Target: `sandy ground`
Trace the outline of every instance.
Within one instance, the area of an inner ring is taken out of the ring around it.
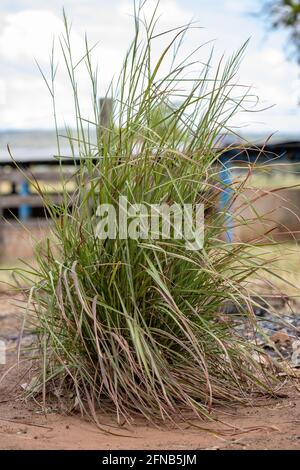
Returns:
[[[138,418],[129,426],[117,427],[113,417],[109,416],[98,416],[108,432],[101,431],[94,425],[79,416],[64,416],[51,412],[44,416],[39,405],[34,402],[25,402],[19,398],[21,391],[20,384],[26,379],[15,369],[0,382],[0,449],[142,449],[165,450],[228,449],[300,449],[300,394],[293,388],[284,389],[284,397],[276,399],[261,399],[255,401],[255,406],[250,407],[240,406],[233,409],[216,409],[216,415],[220,422],[189,421],[179,424],[181,428],[174,426],[164,426],[156,427]],[[17,308],[9,295],[2,293],[0,297],[0,336],[12,338],[7,356],[7,366],[0,365],[0,377],[4,376],[9,366],[15,363],[16,355],[14,340],[18,333],[20,321],[17,315]]]

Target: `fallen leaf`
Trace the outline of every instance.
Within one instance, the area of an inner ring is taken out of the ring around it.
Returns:
[[[287,333],[283,330],[277,332],[271,336],[271,340],[275,343],[279,343],[281,345],[285,345],[286,343],[291,341],[291,339]]]

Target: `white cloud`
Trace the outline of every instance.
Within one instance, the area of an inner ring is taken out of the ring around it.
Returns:
[[[246,56],[242,68],[242,79],[247,79],[248,83],[252,84],[262,100],[272,105],[274,104],[283,111],[291,107],[296,106],[299,96],[300,83],[299,78],[299,70],[297,64],[291,63],[287,61],[283,53],[279,50],[267,46],[266,48]]]
[[[102,92],[109,82],[113,74],[118,71],[132,36],[133,25],[132,14],[132,2],[128,0],[76,0],[53,0],[46,4],[36,0],[1,0],[0,13],[0,103],[5,95],[6,105],[0,107],[0,129],[6,127],[46,127],[52,124],[50,99],[42,79],[34,63],[34,57],[39,61],[47,73],[49,56],[54,35],[58,35],[62,32],[61,7],[63,2],[66,6],[67,12],[73,23],[72,32],[72,41],[78,58],[83,52],[83,34],[87,29],[90,42],[101,41],[94,56],[98,59]],[[234,0],[190,0],[187,7],[185,0],[161,0],[158,12],[160,16],[160,28],[164,29],[176,27],[186,23],[194,17],[205,29],[197,30],[184,40],[184,51],[188,53],[195,47],[212,38],[218,38],[216,51],[229,54],[251,36],[252,38],[240,71],[240,83],[245,84],[253,84],[262,101],[262,105],[278,104],[276,108],[251,118],[253,128],[262,127],[255,121],[261,121],[274,128],[299,129],[300,110],[297,104],[300,94],[299,68],[296,64],[288,62],[282,47],[283,41],[280,35],[270,35],[271,40],[266,39],[263,21],[243,13],[252,13],[258,2]],[[68,81],[60,58],[60,66],[57,78],[57,94],[61,118],[69,122],[73,114],[73,106],[68,87]],[[80,92],[84,109],[88,110],[90,98],[90,87],[82,67],[79,71]],[[157,0],[148,0],[145,11],[149,19]],[[163,39],[159,38],[154,45],[154,57],[163,46]],[[244,114],[237,118],[238,123],[250,119]],[[206,56],[203,50],[203,61]]]
[[[255,5],[255,0],[242,0],[244,1],[238,0],[225,0],[224,3],[224,8],[227,10],[237,14],[244,13],[248,12],[256,6],[255,11],[258,11],[258,5],[259,4]]]
[[[39,60],[44,60],[46,56],[48,58],[54,36],[61,33],[63,24],[61,20],[54,14],[50,11],[36,10],[27,10],[7,15],[5,19],[5,25],[2,33],[0,37],[0,53],[3,58],[11,62],[31,60],[35,58]]]
[[[174,0],[161,0],[156,11],[157,16],[160,16],[160,25],[163,27],[167,25],[170,26],[179,26],[189,21],[193,15],[188,9],[181,6]],[[154,12],[157,6],[157,0],[148,0],[143,9],[143,16],[149,21],[153,15]],[[132,2],[125,3],[121,3],[117,11],[123,15],[132,15],[133,11]]]
[[[0,79],[0,106],[3,105],[5,105],[6,101],[6,84],[4,80]]]
[[[50,101],[45,85],[34,63],[34,57],[41,64],[46,75],[49,76],[49,57],[54,36],[60,36],[63,30],[63,24],[62,20],[55,11],[42,9],[25,9],[4,16],[4,27],[0,35],[0,66],[3,78],[7,91],[7,106],[0,111],[0,127],[49,127],[52,123]],[[75,13],[74,17],[69,15],[72,20],[72,37],[73,50],[76,56],[74,62],[81,58],[84,52],[84,32],[88,29],[88,37],[92,43],[99,40],[99,44],[94,55],[99,64],[100,89],[103,94],[115,73],[119,71],[126,51],[129,46],[133,31],[132,3],[121,1],[103,4],[97,9],[94,0],[87,3],[79,3],[71,13]],[[57,46],[57,58],[59,65],[56,82],[57,100],[62,123],[72,121],[74,111],[67,74],[63,64],[63,59]],[[174,0],[162,0],[158,13],[161,17],[160,23],[163,29],[183,24],[190,20],[192,14]],[[82,106],[85,112],[89,112],[91,91],[89,80],[82,65],[77,71]],[[144,12],[149,19],[157,1],[149,0]],[[157,46],[153,48],[155,53],[161,41],[157,41]]]

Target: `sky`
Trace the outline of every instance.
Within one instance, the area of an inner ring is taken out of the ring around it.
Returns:
[[[0,130],[11,129],[47,129],[53,126],[50,96],[35,62],[36,59],[47,76],[49,72],[49,57],[54,37],[58,38],[62,31],[62,8],[64,7],[72,24],[72,40],[75,52],[80,57],[86,32],[91,43],[100,41],[94,54],[99,65],[100,93],[103,93],[111,78],[120,68],[124,55],[132,37],[133,26],[132,17],[132,2],[128,0],[55,0],[41,2],[37,0],[1,0],[0,7]],[[266,109],[258,113],[241,113],[233,124],[239,126],[244,132],[279,133],[300,133],[300,67],[287,57],[287,36],[285,31],[271,32],[261,17],[254,14],[260,10],[261,0],[161,0],[159,13],[161,29],[173,28],[194,19],[201,28],[194,31],[184,42],[183,51],[187,53],[196,46],[210,40],[214,40],[215,54],[217,58],[224,54],[229,56],[249,38],[249,43],[239,73],[239,83],[253,87],[253,93],[259,97],[258,109]],[[57,57],[59,64],[56,86],[59,122],[70,123],[73,113],[73,107],[66,74],[63,70],[61,58]],[[90,98],[90,85],[82,69],[79,73],[80,93],[83,107],[87,109]],[[154,0],[148,0],[147,11],[153,8]]]

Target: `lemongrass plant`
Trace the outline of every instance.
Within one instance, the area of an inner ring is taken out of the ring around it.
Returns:
[[[190,410],[195,416],[208,417],[214,405],[250,400],[254,393],[272,393],[273,379],[254,358],[255,345],[237,335],[230,320],[222,320],[222,305],[229,300],[255,326],[245,280],[263,267],[256,259],[248,255],[245,245],[227,242],[226,208],[219,209],[221,186],[218,182],[219,158],[222,152],[217,143],[222,134],[229,132],[230,120],[235,113],[245,109],[249,98],[248,90],[236,85],[236,75],[246,44],[227,60],[223,58],[213,68],[213,54],[204,62],[193,58],[199,53],[199,47],[183,60],[178,60],[182,40],[194,26],[189,25],[158,33],[156,9],[148,22],[143,20],[143,6],[135,4],[135,33],[117,81],[112,82],[106,95],[114,102],[110,119],[104,126],[100,120],[98,74],[92,63],[92,50],[86,41],[86,52],[79,65],[85,64],[93,98],[93,117],[82,115],[77,77],[78,61],[74,62],[69,23],[64,15],[65,31],[60,43],[74,98],[76,131],[67,130],[66,134],[76,169],[76,190],[70,194],[62,177],[63,203],[55,206],[48,196],[41,194],[51,219],[51,235],[36,251],[37,269],[31,269],[35,281],[30,290],[28,314],[38,333],[37,374],[30,387],[30,394],[43,397],[44,406],[53,394],[62,397],[73,407],[96,419],[97,410],[111,409],[121,422],[137,412],[149,419],[168,419]],[[154,204],[204,204],[206,216],[203,249],[187,250],[185,238],[122,239],[118,236],[102,240],[97,234],[97,210],[100,204],[111,204],[118,212],[120,196],[126,197],[129,205],[142,203],[149,207]],[[52,82],[44,76],[53,99],[55,116],[55,62],[52,57]],[[158,57],[153,59],[153,48],[165,43]],[[240,188],[232,187],[232,201]],[[57,140],[62,139],[57,127]]]

